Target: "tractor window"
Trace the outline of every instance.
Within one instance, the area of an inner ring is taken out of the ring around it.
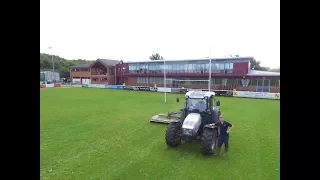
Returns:
[[[188,99],[187,102],[187,108],[190,109],[197,109],[201,112],[205,111],[206,109],[206,101],[201,99]]]

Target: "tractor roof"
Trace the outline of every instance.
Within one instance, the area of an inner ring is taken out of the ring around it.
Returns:
[[[209,90],[209,92],[201,91],[190,91],[186,93],[185,96],[187,98],[192,98],[201,99],[205,97],[208,97],[215,96],[215,93],[214,92],[210,92]]]

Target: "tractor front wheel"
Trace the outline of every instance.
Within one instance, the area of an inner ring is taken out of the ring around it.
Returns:
[[[217,144],[217,128],[204,128],[202,137],[201,146],[201,150],[202,154],[207,155],[211,155],[213,154]]]
[[[166,140],[166,144],[170,147],[174,147],[180,144],[181,142],[181,138],[182,128],[181,123],[177,122],[172,122],[168,125],[165,138]]]

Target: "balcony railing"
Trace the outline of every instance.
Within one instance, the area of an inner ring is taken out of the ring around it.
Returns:
[[[105,72],[91,72],[91,75],[107,75],[107,73]]]

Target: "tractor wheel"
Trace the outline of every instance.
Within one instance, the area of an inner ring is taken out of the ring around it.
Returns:
[[[201,146],[201,150],[202,154],[207,155],[211,155],[213,154],[215,149],[217,145],[217,130],[215,127],[214,129],[210,128],[204,128],[202,137]]]
[[[165,138],[166,140],[166,144],[170,147],[174,147],[180,144],[181,142],[181,138],[182,128],[181,123],[177,122],[172,122],[168,125]]]

